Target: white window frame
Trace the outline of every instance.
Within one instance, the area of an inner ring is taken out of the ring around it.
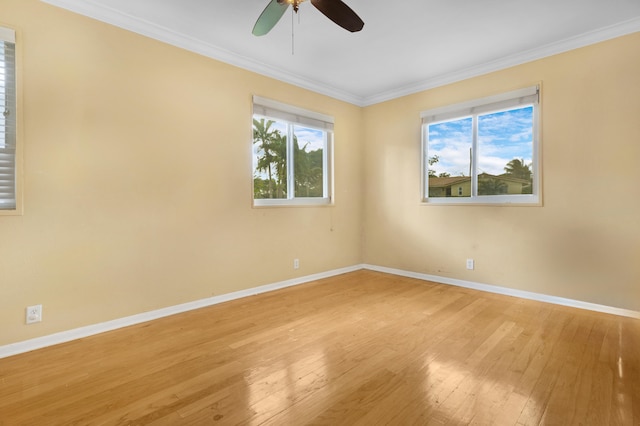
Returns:
[[[421,186],[422,204],[459,205],[471,204],[523,205],[542,206],[541,181],[540,148],[540,84],[496,95],[447,106],[431,109],[421,113],[422,127]],[[532,154],[532,194],[482,195],[477,195],[477,157],[478,131],[477,120],[478,116],[511,109],[533,105]],[[471,174],[471,197],[429,197],[428,192],[429,187],[428,182],[429,176],[428,125],[470,117],[473,117],[473,122]]]
[[[0,168],[0,215],[10,215],[21,214],[20,183],[18,169],[20,154],[20,148],[17,135],[18,122],[17,97],[17,79],[16,42],[15,31],[8,28],[0,27],[0,42],[3,46],[2,63],[2,69],[0,69]],[[7,45],[11,48],[6,52]]]
[[[262,199],[254,198],[253,179],[252,180],[252,193],[253,205],[257,207],[272,206],[312,206],[333,205],[333,137],[334,119],[330,116],[254,95],[253,102],[252,120],[257,117],[274,120],[278,122],[287,124],[287,198],[273,199]],[[293,156],[294,144],[293,130],[295,125],[322,131],[324,135],[323,164],[323,197],[295,197],[295,191],[294,160]],[[254,149],[252,140],[252,157],[255,161]],[[256,164],[252,161],[252,177]]]

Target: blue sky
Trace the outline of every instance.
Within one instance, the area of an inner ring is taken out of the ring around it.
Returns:
[[[305,151],[309,152],[324,148],[324,139],[322,131],[298,126],[294,126],[294,131],[298,139],[299,148],[303,148],[307,144]]]
[[[524,159],[526,164],[530,164],[532,160],[532,127],[533,123],[532,106],[482,115],[478,117],[478,145],[477,149],[478,171],[498,175],[504,173],[504,167],[513,158]],[[472,117],[437,123],[429,125],[429,145],[428,155],[431,159],[435,154],[440,157],[439,162],[430,167],[438,174],[445,172],[452,176],[469,175],[470,155],[470,149],[472,145]]]

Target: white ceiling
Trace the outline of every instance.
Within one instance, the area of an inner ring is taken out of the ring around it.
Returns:
[[[247,69],[361,106],[368,105],[533,60],[640,30],[640,0],[344,0],[365,22],[364,30],[357,33],[350,33],[331,22],[307,1],[303,3],[293,25],[296,52],[292,55],[292,17],[289,10],[270,33],[260,38],[251,34],[254,23],[270,0],[42,0],[51,4]]]

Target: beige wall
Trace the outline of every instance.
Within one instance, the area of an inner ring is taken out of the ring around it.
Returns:
[[[0,345],[278,281],[358,264],[361,259],[361,108],[263,77],[33,0],[0,0],[0,25],[16,28],[20,52],[23,126],[25,203],[24,216],[0,216]],[[335,116],[335,207],[252,209],[251,95],[256,94]],[[24,326],[24,308],[32,304],[44,305],[44,322]],[[301,268],[295,272],[292,267],[294,258],[300,258]]]
[[[640,33],[463,82],[365,108],[360,108],[190,53],[33,0],[0,0],[0,24],[17,29],[20,65],[25,202],[24,216],[0,216],[0,345],[7,344],[190,301],[347,266],[366,263],[526,290],[640,311],[640,169],[637,162],[640,157]],[[420,206],[420,111],[539,83],[543,84],[543,140],[544,207]],[[251,94],[256,94],[335,116],[335,207],[251,209]],[[45,322],[24,326],[24,307],[43,303]],[[465,258],[476,258],[476,271],[465,271]],[[294,256],[301,260],[300,271],[291,269]]]
[[[369,107],[365,111],[365,173],[364,258],[367,263],[517,289],[640,311],[640,54],[640,33],[631,35],[458,83]],[[420,111],[527,86],[542,81],[542,139],[543,207],[420,206]],[[476,271],[466,271],[465,258],[476,259]]]

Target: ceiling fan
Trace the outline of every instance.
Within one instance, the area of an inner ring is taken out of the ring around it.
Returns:
[[[358,32],[363,28],[364,23],[360,17],[348,6],[340,0],[310,0],[313,5],[328,18],[341,27],[351,32]],[[289,6],[293,5],[293,11],[297,13],[300,5],[304,0],[271,0],[257,20],[254,26],[252,33],[257,36],[261,36],[267,34],[281,18]]]

